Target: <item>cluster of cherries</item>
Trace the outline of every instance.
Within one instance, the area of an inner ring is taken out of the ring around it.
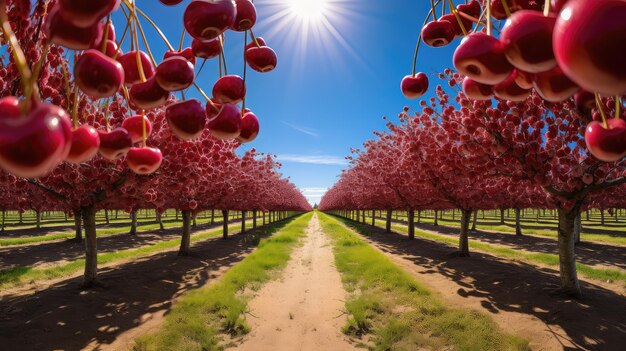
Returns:
[[[213,97],[209,98],[196,84],[196,58],[209,59],[220,56],[220,73],[223,56],[224,32],[230,30],[249,33],[253,40],[244,47],[246,64],[257,72],[270,72],[277,64],[277,54],[260,38],[254,37],[251,30],[256,22],[256,9],[251,0],[193,0],[187,6],[184,16],[185,31],[193,38],[191,47],[174,49],[153,22],[138,8],[133,0],[59,0],[49,7],[43,26],[48,42],[38,66],[42,64],[51,45],[61,46],[76,52],[73,68],[74,91],[66,91],[67,98],[75,100],[71,115],[58,106],[40,100],[37,83],[37,67],[29,68],[7,15],[6,1],[0,1],[2,30],[21,76],[23,97],[9,96],[0,99],[0,167],[17,176],[28,178],[39,178],[64,161],[79,164],[90,160],[98,154],[106,160],[115,161],[125,158],[129,168],[137,174],[152,174],[159,168],[163,160],[162,152],[157,148],[147,147],[146,140],[153,129],[145,111],[153,109],[164,109],[170,131],[182,140],[195,140],[207,127],[213,137],[224,140],[236,139],[242,143],[252,142],[259,134],[259,121],[255,114],[245,107],[246,85],[244,79],[236,75],[221,75],[212,90]],[[104,103],[106,123],[101,131],[87,124],[78,126],[77,107],[79,95],[94,101],[122,96],[136,114],[126,118],[120,126],[111,130],[106,111],[109,102]],[[156,63],[145,39],[138,16],[143,16],[157,31],[169,48],[160,63]],[[116,31],[110,19],[111,13],[121,7],[128,21],[120,42],[116,41]],[[184,91],[194,85],[206,100],[206,106],[196,99],[184,99]],[[120,46],[130,32],[131,50],[123,54]],[[139,32],[144,40],[146,52],[139,48]],[[160,1],[166,5],[178,5],[182,0]],[[171,92],[182,92],[183,100],[176,100]],[[69,87],[70,73],[63,77]]]
[[[436,47],[447,45],[457,37],[464,36],[453,56],[453,64],[457,71],[465,77],[462,83],[462,88],[467,97],[473,100],[490,100],[494,97],[509,101],[524,101],[530,96],[533,90],[546,101],[556,103],[572,99],[581,111],[588,113],[595,108],[594,121],[588,124],[585,134],[588,151],[598,159],[607,162],[619,161],[626,156],[626,123],[622,118],[622,96],[626,94],[626,65],[622,64],[626,53],[626,0],[550,0],[544,1],[532,0],[473,0],[469,3],[454,7],[450,0],[451,13],[429,22],[423,26],[420,38],[425,44]],[[418,98],[428,90],[428,77],[423,72],[404,77],[401,85],[402,91],[407,98]],[[498,35],[492,35],[492,20],[507,20]],[[436,17],[436,7],[434,2],[430,13]],[[475,22],[479,25],[472,31]]]

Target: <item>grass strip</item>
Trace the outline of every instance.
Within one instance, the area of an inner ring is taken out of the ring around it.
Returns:
[[[491,318],[478,311],[445,307],[444,303],[404,271],[391,262],[386,256],[373,248],[351,231],[329,216],[320,213],[319,216],[324,232],[332,238],[336,265],[341,274],[344,285],[352,297],[345,303],[350,316],[343,332],[353,335],[369,334],[374,344],[372,350],[406,350],[439,349],[472,350],[529,350],[528,342],[521,338],[503,333]]]
[[[250,329],[243,318],[249,298],[241,294],[247,288],[258,289],[262,283],[272,279],[278,271],[286,266],[292,251],[299,239],[304,235],[306,227],[313,214],[309,213],[287,222],[279,223],[259,229],[266,234],[277,232],[277,234],[261,241],[255,251],[224,274],[222,278],[214,284],[188,293],[178,301],[167,315],[166,319],[158,333],[146,335],[137,339],[134,351],[171,350],[187,351],[192,350],[219,350],[222,332],[237,335],[247,333]]]

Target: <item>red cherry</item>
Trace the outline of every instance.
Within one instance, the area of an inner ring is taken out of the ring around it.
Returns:
[[[123,54],[119,48],[119,47],[116,42],[115,42],[111,40],[107,40],[104,53],[107,56],[113,58],[115,57]],[[101,49],[96,49],[99,50]]]
[[[254,70],[263,73],[269,72],[275,69],[277,64],[277,56],[274,50],[266,46],[261,47],[253,47],[246,50],[246,60],[249,66]]]
[[[210,119],[208,126],[210,132],[215,138],[223,140],[229,140],[237,138],[241,132],[241,112],[237,106],[232,104],[226,104],[220,105],[220,109],[216,116]],[[209,116],[214,113],[207,111]]]
[[[481,13],[481,5],[479,1],[477,0],[473,0],[469,2],[471,3],[466,4],[462,4],[457,7],[457,10],[478,19],[480,17]]]
[[[490,100],[493,96],[493,87],[490,85],[482,84],[475,81],[470,78],[465,77],[462,83],[462,87],[463,91],[468,98],[474,100]]]
[[[220,54],[221,50],[221,44],[219,38],[217,38],[210,40],[206,41],[202,41],[197,39],[193,39],[192,44],[192,50],[195,56],[201,58],[206,59],[210,59],[216,57]]]
[[[241,132],[237,138],[239,142],[243,143],[247,143],[251,142],[256,139],[259,133],[260,125],[257,117],[253,112],[245,113],[241,120]]]
[[[193,84],[195,77],[194,65],[182,56],[171,56],[159,64],[156,69],[155,78],[160,87],[167,91],[178,91],[186,89]]]
[[[84,52],[76,61],[74,68],[75,81],[82,92],[93,98],[104,98],[113,96],[119,91],[124,81],[124,72],[121,64],[97,50],[91,49]]]
[[[130,100],[135,106],[141,109],[146,109],[157,108],[164,105],[170,97],[170,93],[160,87],[153,76],[145,82],[134,84],[129,91]]]
[[[21,113],[20,101],[17,97],[13,96],[8,96],[6,97],[0,98],[0,120],[16,119],[20,117]]]
[[[494,92],[495,96],[501,99],[505,100],[518,102],[524,100],[530,96],[531,90],[521,88],[516,82],[516,72],[513,72],[509,77],[502,82],[494,86]]]
[[[235,0],[236,8],[236,17],[232,29],[236,31],[242,32],[248,30],[252,28],[256,22],[257,15],[256,14],[256,9],[253,3],[249,0]]]
[[[100,130],[98,132],[100,140],[100,145],[99,152],[102,157],[110,161],[114,161],[123,157],[127,154],[128,150],[132,147],[132,141],[129,132],[123,128],[117,128],[109,132]]]
[[[419,72],[414,76],[408,75],[403,78],[401,82],[401,90],[404,96],[409,99],[414,99],[418,98],[424,94],[428,89],[429,85],[429,81],[427,76],[424,72]]]
[[[139,68],[137,62],[137,51],[131,51],[127,53],[119,56],[117,59],[123,67],[125,75],[125,85],[130,86],[137,83],[141,83],[141,78],[139,72]],[[146,53],[140,50],[139,54],[142,68],[146,79],[153,77],[155,73],[154,68],[150,59]]]
[[[568,0],[551,0],[551,12],[555,13],[559,13]]]
[[[173,6],[181,3],[184,0],[158,0],[163,4],[169,6]]]
[[[588,149],[591,154],[598,159],[605,162],[613,162],[621,160],[626,154],[626,122],[622,119],[607,119],[607,129],[601,122],[593,121],[587,126],[585,134],[585,141]]]
[[[626,67],[624,60],[626,53],[626,0],[605,0],[601,1],[587,0],[570,0],[565,5],[558,16],[554,31],[553,39],[555,56],[559,65],[567,76],[585,90],[611,96],[622,95],[626,93]]]
[[[533,75],[529,73],[517,69],[515,70],[514,71],[516,76],[515,80],[518,86],[519,86],[523,89],[532,89],[533,87]]]
[[[12,97],[2,99],[0,114],[0,167],[19,177],[30,178],[35,178],[43,176],[65,159],[70,150],[72,135],[70,121],[65,111],[57,106],[45,103],[36,104],[25,116],[15,116],[15,105]]]
[[[574,96],[574,101],[577,108],[581,113],[586,114],[590,114],[593,109],[596,108],[596,102],[594,94],[584,90],[579,90]]]
[[[111,41],[115,42],[116,35],[115,34],[115,28],[112,22],[108,22],[104,23],[100,22],[98,24],[102,29],[102,35],[95,41],[91,47],[92,49],[101,50],[102,46],[102,42],[105,38],[105,33],[107,37],[106,40]]]
[[[145,121],[146,127],[146,138],[150,136],[152,132],[152,125],[150,121],[146,116],[138,115],[133,115],[135,116],[127,117],[122,123],[122,128],[126,129],[130,135],[133,143],[137,143],[143,141],[143,121]]]
[[[190,140],[198,138],[202,133],[205,127],[207,119],[204,107],[202,105],[198,100],[194,99],[182,101],[169,105],[164,112],[170,129],[178,138],[185,140]]]
[[[556,18],[552,16],[544,16],[540,12],[529,10],[521,10],[511,15],[507,21],[501,33],[500,40],[504,46],[505,54],[510,63],[521,70],[531,73],[543,72],[551,69],[556,66],[556,60],[553,53],[552,46],[552,36]]]
[[[60,45],[73,50],[86,50],[92,47],[96,43],[101,40],[102,34],[102,26],[96,23],[84,28],[75,25],[60,11],[58,6],[54,5],[46,18],[44,30],[49,41],[53,44]]]
[[[533,78],[533,86],[539,95],[544,99],[551,102],[560,102],[570,98],[581,88],[573,82],[563,73],[561,69],[557,66],[551,70],[535,74]]]
[[[266,41],[261,37],[256,37],[255,36],[256,42],[253,40],[249,43],[246,46],[246,51],[254,47],[259,47],[267,46]],[[257,42],[259,45],[257,46]]]
[[[452,26],[454,30],[455,36],[456,37],[464,35],[463,30],[459,24],[457,19],[455,15],[451,13],[443,16],[439,18],[439,22],[445,21],[449,22]],[[462,17],[461,22],[463,23],[464,27],[468,33],[471,28],[472,28],[473,22],[469,20]]]
[[[181,51],[166,51],[164,55],[164,60],[169,58],[172,57],[182,57],[186,59],[187,59],[194,67],[196,63],[196,57],[191,47],[187,47],[189,48],[186,48]]]
[[[133,147],[128,152],[126,159],[129,168],[134,172],[141,175],[146,175],[154,173],[160,166],[163,160],[163,157],[160,149],[156,148],[140,147],[142,148]]]
[[[184,14],[184,26],[188,33],[194,38],[201,40],[207,40],[214,39],[233,26],[236,16],[236,8],[233,0],[193,0],[186,8]]]
[[[77,164],[91,160],[98,152],[100,145],[100,139],[97,130],[91,126],[87,125],[82,125],[72,131],[72,138],[71,147],[68,155],[65,160],[71,163]]]
[[[213,88],[213,98],[215,102],[222,104],[230,103],[232,104],[236,104],[242,101],[245,96],[246,92],[246,88],[245,83],[241,77],[236,75],[227,75],[219,79],[215,84]]]
[[[511,73],[513,68],[504,55],[504,49],[499,40],[494,37],[481,32],[475,32],[465,37],[454,53],[453,60],[454,66],[458,72],[480,83],[495,85],[505,80]]]
[[[455,31],[453,26],[447,19],[442,21],[432,21],[428,23],[422,28],[421,35],[423,41],[426,44],[433,47],[439,47],[447,45],[455,38]]]
[[[86,27],[94,24],[112,12],[119,7],[121,0],[91,0],[87,1],[83,0],[59,0],[59,4],[62,10],[72,22],[78,26]]]

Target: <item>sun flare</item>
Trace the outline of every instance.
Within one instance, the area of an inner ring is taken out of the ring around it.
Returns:
[[[291,12],[296,16],[304,20],[319,20],[323,18],[327,9],[327,0],[288,0]]]

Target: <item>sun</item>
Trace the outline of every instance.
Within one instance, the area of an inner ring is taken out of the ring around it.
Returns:
[[[313,21],[314,20],[320,20],[324,18],[326,14],[328,2],[327,0],[288,0],[290,10],[292,14],[303,20]]]

